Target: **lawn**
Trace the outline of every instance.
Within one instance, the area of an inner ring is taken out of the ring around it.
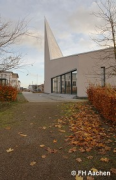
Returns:
[[[27,102],[22,94],[23,93],[18,93],[17,98],[17,100],[13,102],[0,102],[0,128],[9,126],[14,124],[13,116],[14,112],[14,108],[15,110],[18,106],[19,105],[23,103],[26,103]]]
[[[0,108],[0,154],[2,154],[0,161],[2,169],[1,174],[1,178],[5,180],[9,179],[10,180],[16,179],[18,180],[22,179],[35,180],[41,179],[42,180],[54,180],[58,179],[65,180],[87,180],[104,180],[108,179],[115,180],[116,170],[116,166],[115,155],[116,151],[115,140],[115,124],[107,120],[103,119],[100,115],[88,102],[70,103],[55,102],[49,103],[30,103],[25,100],[22,94],[19,94],[16,102],[8,103],[4,103]],[[105,172],[109,172],[112,174],[109,176],[100,176],[102,175],[88,176],[89,169],[92,173]],[[86,175],[82,176],[82,171],[86,171]],[[80,177],[74,173],[80,173]]]

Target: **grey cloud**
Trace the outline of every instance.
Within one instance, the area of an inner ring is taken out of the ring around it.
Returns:
[[[67,20],[69,24],[70,28],[72,28],[75,32],[80,33],[86,34],[93,33],[96,31],[96,26],[98,26],[104,22],[100,21],[102,20],[98,18],[91,13],[96,12],[98,12],[98,8],[95,2],[93,2],[89,8],[86,8],[86,6],[81,6],[76,8],[78,9],[70,16],[69,16]]]

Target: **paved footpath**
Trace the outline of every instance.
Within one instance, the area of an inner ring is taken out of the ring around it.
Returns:
[[[62,113],[62,102],[44,102],[38,103],[30,102],[26,102],[12,107],[10,110],[8,127],[2,127],[0,130],[0,180],[73,180],[76,178],[71,175],[71,170],[78,170],[77,163],[74,157],[71,157],[68,152],[70,146],[65,142],[65,138],[66,134],[59,131],[55,126],[57,123],[57,119],[61,117]],[[30,93],[24,93],[26,97],[30,96]],[[34,98],[38,97],[38,94],[33,94]],[[42,100],[45,100],[43,96],[42,95]],[[5,115],[7,112],[5,110]],[[30,99],[32,100],[32,96]]]
[[[52,94],[38,93],[27,92],[23,92],[24,97],[30,102],[77,102],[84,101],[86,100],[78,99],[74,99],[72,98],[76,95],[72,95],[62,94],[63,95],[56,94]]]

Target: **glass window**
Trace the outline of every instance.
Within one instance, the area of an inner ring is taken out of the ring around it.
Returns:
[[[66,90],[65,85],[65,75],[62,75],[61,79],[62,81],[62,92],[64,95],[65,92],[65,88]]]
[[[73,71],[72,74],[72,94],[76,94],[77,92],[77,87],[76,83],[77,79],[77,71]]]
[[[76,85],[77,77],[77,71],[74,71],[67,73],[63,75],[61,75],[52,79],[52,92],[55,93],[72,94],[70,93],[75,94],[77,93],[77,83]]]
[[[57,83],[58,83],[57,87],[58,85],[58,89],[57,89],[59,94],[60,92],[61,94],[61,80],[60,76],[57,77],[58,81]]]
[[[59,85],[60,87],[59,83],[61,82],[58,82],[59,78],[60,77],[55,77],[57,78],[53,78],[52,81],[52,92],[55,93],[59,93],[57,92],[61,90],[58,90],[61,88],[57,86]]]
[[[66,94],[71,94],[71,73],[67,73],[66,75],[65,73],[66,85]]]

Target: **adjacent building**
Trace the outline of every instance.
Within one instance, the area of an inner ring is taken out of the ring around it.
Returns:
[[[112,49],[97,50],[95,51],[77,54],[64,57],[57,43],[49,25],[47,21],[45,19],[45,37],[44,58],[44,92],[47,93],[72,94],[76,94],[78,98],[79,97],[86,97],[87,95],[86,91],[89,84],[98,84],[103,85],[106,83],[111,85],[116,86],[116,75],[108,76],[108,62],[103,60],[105,55],[107,56],[110,51],[111,55]],[[112,65],[114,61],[114,57],[113,56],[111,59],[110,57],[110,62]]]
[[[28,88],[31,92],[44,92],[44,84],[40,84],[42,85],[29,85]]]
[[[10,85],[17,88],[19,91],[20,89],[20,85],[21,83],[18,79],[19,77],[17,73],[14,73],[10,71],[0,71],[0,84],[5,85]]]

